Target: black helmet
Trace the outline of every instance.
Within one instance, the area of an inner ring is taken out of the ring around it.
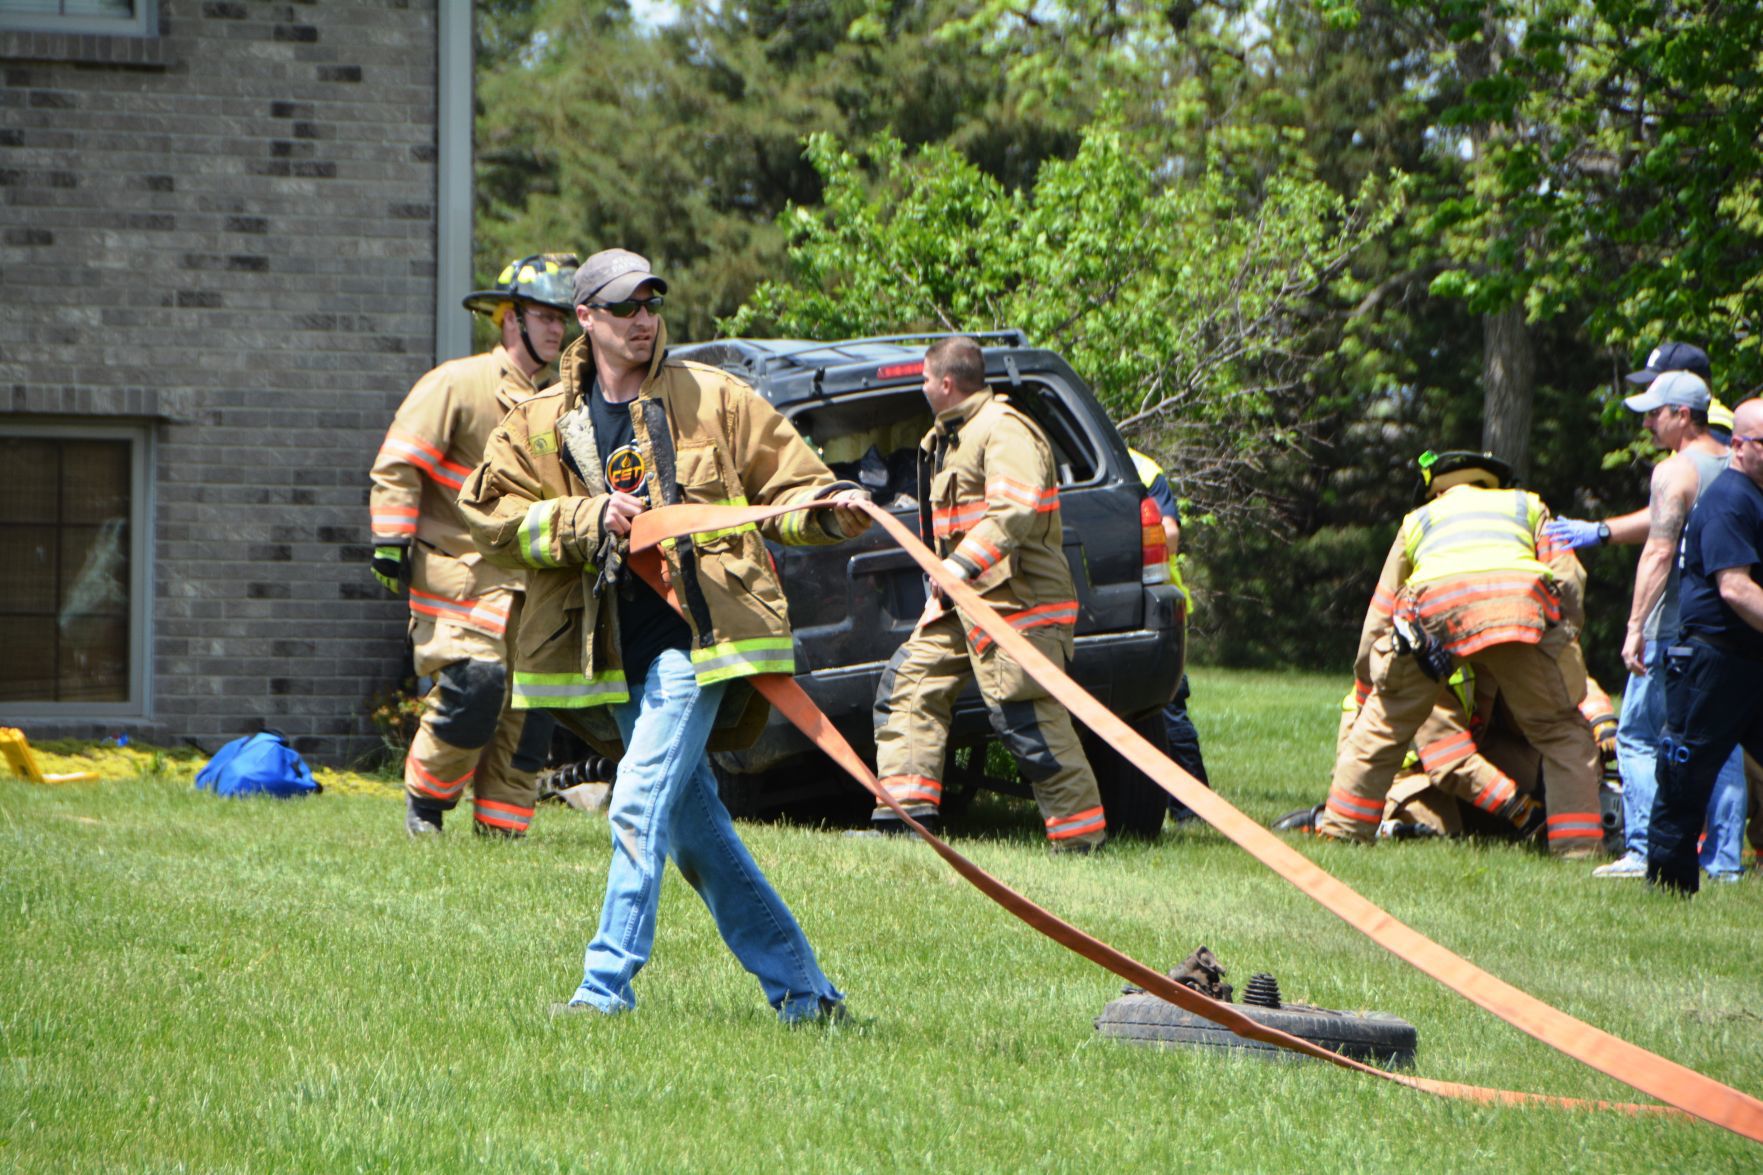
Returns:
[[[495,288],[474,291],[463,298],[463,305],[470,311],[493,315],[504,305],[524,301],[546,305],[569,315],[573,312],[573,279],[580,262],[573,253],[532,254],[511,262],[497,277]]]
[[[1456,485],[1491,479],[1495,488],[1507,488],[1515,485],[1511,465],[1488,452],[1448,451],[1437,453],[1427,450],[1416,460],[1421,474],[1414,491],[1414,505],[1418,507],[1437,494]],[[1469,474],[1473,476],[1454,477],[1453,474]]]

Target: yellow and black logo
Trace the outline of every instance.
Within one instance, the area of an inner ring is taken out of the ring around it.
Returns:
[[[547,431],[530,436],[528,443],[529,451],[536,455],[545,455],[557,452],[557,438],[554,430]]]
[[[638,495],[643,489],[646,479],[646,468],[642,454],[633,443],[619,448],[607,457],[605,468],[607,483],[611,490]]]

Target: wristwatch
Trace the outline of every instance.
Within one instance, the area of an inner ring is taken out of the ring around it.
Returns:
[[[1596,532],[1599,545],[1607,545],[1611,539],[1611,529],[1607,522],[1600,521],[1597,525]]]

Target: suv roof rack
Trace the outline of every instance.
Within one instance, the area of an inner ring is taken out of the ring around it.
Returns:
[[[784,367],[824,369],[846,363],[874,362],[877,355],[859,353],[860,348],[930,341],[963,335],[990,343],[1022,347],[1029,346],[1026,334],[1017,328],[978,332],[931,332],[875,336],[810,343],[798,340],[725,339],[690,345],[694,350],[719,351],[719,357],[705,360],[722,364],[731,358],[756,375]]]
[[[835,351],[847,346],[923,341],[965,336],[977,339],[993,339],[1017,346],[1028,346],[1027,335],[1020,328],[1007,328],[999,330],[978,332],[930,332],[861,337],[814,345],[776,354],[771,358],[781,360],[821,351]]]

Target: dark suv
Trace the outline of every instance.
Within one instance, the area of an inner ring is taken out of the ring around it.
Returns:
[[[1057,354],[1029,346],[1020,331],[980,334],[990,383],[1040,424],[1051,442],[1058,470],[1064,541],[1080,606],[1072,677],[1158,746],[1164,743],[1159,712],[1180,681],[1185,653],[1185,614],[1181,594],[1167,582],[1156,509],[1146,499],[1125,444],[1083,380]],[[732,339],[674,348],[671,356],[720,367],[746,380],[793,423],[837,474],[864,485],[911,528],[917,530],[915,451],[933,421],[921,389],[924,350],[935,334],[831,342]],[[910,633],[925,601],[925,580],[918,566],[877,527],[857,540],[834,547],[773,548],[787,595],[796,644],[798,680],[853,746],[873,760],[872,706],[883,666]],[[715,756],[731,806],[751,812],[820,801],[862,809],[868,796],[776,713],[756,743],[745,751]],[[1163,821],[1167,798],[1159,788],[1078,724],[1100,786],[1111,832],[1155,836]],[[971,684],[955,706],[945,807],[957,807],[976,785],[1028,795],[1028,788],[985,775],[984,762],[991,731],[984,707]]]

